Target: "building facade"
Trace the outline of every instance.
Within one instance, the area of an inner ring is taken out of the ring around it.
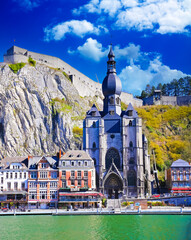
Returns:
[[[102,91],[104,96],[103,105],[103,111],[98,111],[95,105],[87,112],[86,117],[83,123],[83,148],[93,158],[96,169],[97,189],[110,198],[118,198],[123,196],[128,197],[143,197],[146,193],[150,194],[150,160],[147,149],[147,141],[142,132],[142,119],[138,117],[137,113],[130,103],[126,111],[121,111],[121,98],[120,98],[122,86],[119,78],[116,73],[116,65],[114,53],[113,53],[112,46],[108,55],[107,70],[107,75],[103,81],[102,86]]]
[[[0,200],[2,204],[8,207],[18,207],[22,205],[26,205],[27,203],[27,195],[28,173],[28,161],[27,157],[7,157],[3,159],[2,159],[1,163],[0,174]]]
[[[29,168],[28,173],[28,203],[30,208],[42,208],[55,207],[57,206],[58,198],[58,187],[59,189],[58,180],[58,171],[57,167],[58,163],[58,159],[53,157],[48,157],[42,156],[44,157],[29,157],[28,168]]]
[[[96,182],[95,175],[96,177],[95,171],[94,162],[87,152],[80,150],[70,150],[64,154],[59,160],[59,188],[60,186],[59,193],[59,206],[66,206],[70,205],[78,207],[97,206],[97,203],[101,201],[102,196],[98,193],[94,191],[96,188]]]
[[[68,150],[59,160],[59,185],[61,189],[69,188],[73,191],[79,191],[80,189],[95,190],[96,186],[95,181],[95,170],[94,163],[90,156],[85,151],[79,150]]]
[[[169,190],[172,194],[185,194],[183,195],[190,194],[191,192],[191,165],[189,165],[189,163],[181,159],[177,159],[179,160],[174,161],[171,166],[170,169],[167,170],[167,186]]]

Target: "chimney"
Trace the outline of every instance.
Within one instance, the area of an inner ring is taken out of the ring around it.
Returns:
[[[59,157],[58,157],[60,161],[61,155],[61,148],[59,151]]]

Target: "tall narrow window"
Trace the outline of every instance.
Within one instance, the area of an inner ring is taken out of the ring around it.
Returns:
[[[133,147],[133,143],[134,142],[130,141],[129,146],[131,149]]]
[[[94,141],[93,143],[93,147],[95,150],[96,146],[96,143]]]
[[[129,126],[132,126],[132,121],[130,119],[129,124]]]

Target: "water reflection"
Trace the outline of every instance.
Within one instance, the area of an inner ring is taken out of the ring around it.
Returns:
[[[122,239],[151,240],[149,239],[156,240],[161,239],[168,240],[191,240],[191,216],[172,216],[174,215],[159,216],[155,215],[151,216],[144,216],[136,215],[138,216],[122,215],[103,215],[101,216],[20,216],[0,217],[1,235],[0,240],[11,239],[18,240],[22,239],[33,240],[39,239],[37,240],[58,240],[62,239],[67,240],[71,240],[75,239],[79,240],[83,239],[92,240],[108,240],[116,239],[118,240]]]

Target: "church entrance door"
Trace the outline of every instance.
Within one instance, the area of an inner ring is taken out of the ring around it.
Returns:
[[[123,184],[121,178],[115,173],[111,173],[105,181],[104,186],[105,191],[106,189],[106,194],[107,194],[109,199],[116,198],[114,199],[118,199],[119,195],[119,191],[122,191],[123,189]]]

